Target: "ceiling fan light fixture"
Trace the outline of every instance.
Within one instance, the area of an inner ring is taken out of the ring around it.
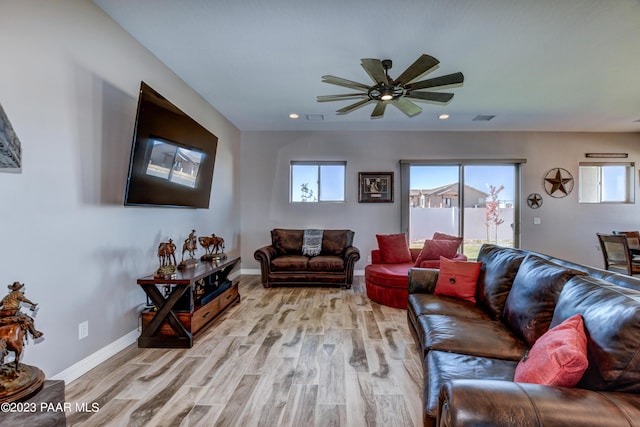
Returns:
[[[434,89],[463,83],[464,77],[461,72],[414,82],[419,77],[434,70],[439,61],[429,55],[423,54],[394,80],[389,76],[388,71],[392,66],[392,61],[388,59],[382,60],[371,58],[361,58],[361,65],[375,84],[370,86],[365,84],[329,75],[322,76],[322,82],[345,87],[359,91],[359,93],[337,95],[317,96],[318,102],[337,101],[348,99],[362,99],[336,111],[337,114],[346,114],[370,103],[376,103],[371,115],[372,119],[382,117],[387,104],[392,101],[394,106],[411,118],[423,110],[412,100],[426,101],[446,104],[452,99],[454,93],[432,92],[419,92],[420,89]]]
[[[385,101],[389,101],[393,99],[394,97],[393,92],[391,89],[387,89],[383,91],[381,97],[380,95],[380,100]]]

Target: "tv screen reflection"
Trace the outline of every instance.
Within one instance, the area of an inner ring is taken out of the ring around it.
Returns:
[[[199,168],[204,154],[196,150],[183,148],[164,140],[152,138],[152,149],[146,169],[146,174],[152,176],[164,179],[176,184],[192,188],[196,188]]]

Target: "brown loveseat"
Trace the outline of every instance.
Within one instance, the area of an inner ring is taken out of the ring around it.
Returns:
[[[423,357],[424,391],[423,398],[424,424],[428,426],[640,426],[640,279],[577,264],[522,250],[483,245],[477,259],[483,263],[476,289],[476,303],[433,294],[439,271],[431,269],[411,269],[409,275],[408,323]],[[575,388],[513,382],[517,365],[539,337],[549,329],[578,314],[582,315],[587,342],[588,366]]]
[[[303,254],[304,230],[292,229],[272,229],[271,234],[272,244],[261,248],[255,251],[254,258],[260,262],[263,287],[270,287],[274,285],[305,284],[339,285],[345,288],[350,288],[353,281],[354,265],[360,258],[359,250],[353,246],[354,232],[350,230],[322,230],[321,248],[318,255],[311,256]]]

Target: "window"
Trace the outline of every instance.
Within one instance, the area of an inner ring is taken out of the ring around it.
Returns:
[[[290,185],[290,201],[294,203],[303,202],[345,202],[346,162],[295,161],[291,162]]]
[[[612,163],[584,162],[579,164],[579,203],[634,203],[634,182],[633,177],[634,167],[634,163]]]

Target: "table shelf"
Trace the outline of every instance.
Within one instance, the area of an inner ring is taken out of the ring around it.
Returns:
[[[141,286],[153,304],[153,308],[144,310],[141,315],[142,333],[138,340],[138,347],[189,348],[193,345],[194,336],[232,305],[241,301],[237,283],[230,280],[227,275],[240,263],[240,257],[231,257],[215,261],[202,261],[194,268],[178,271],[170,277],[157,277],[150,275],[137,280],[137,284]]]

